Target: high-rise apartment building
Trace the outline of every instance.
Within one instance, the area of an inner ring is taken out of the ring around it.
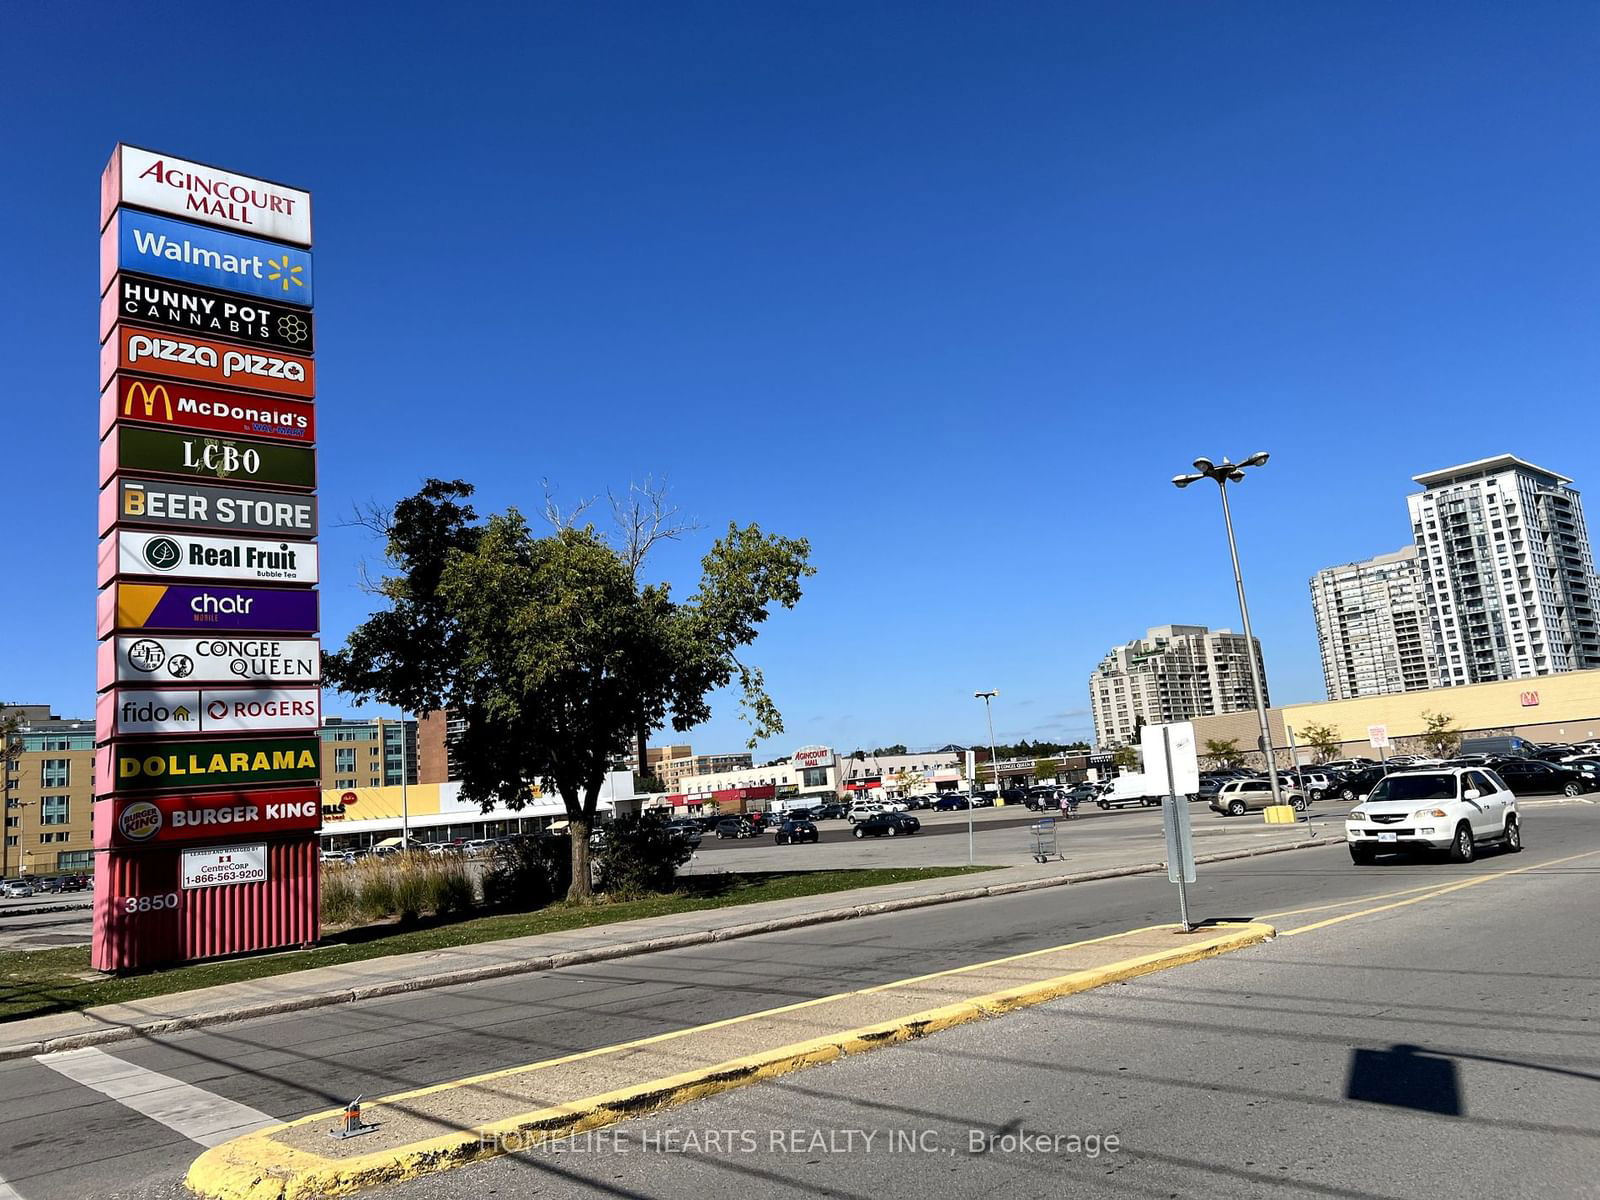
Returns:
[[[1188,720],[1198,716],[1253,709],[1256,701],[1244,636],[1227,630],[1212,631],[1203,626],[1173,625],[1149,629],[1145,637],[1111,649],[1090,677],[1089,690],[1099,746],[1112,747],[1133,743],[1139,725]],[[1254,650],[1266,692],[1264,664],[1257,639]]]
[[[418,740],[417,721],[379,718],[369,720],[329,717],[324,720],[320,733],[322,744],[321,784],[324,789],[342,789],[419,783]]]
[[[1408,497],[1419,568],[1425,585],[1439,686],[1461,685],[1600,667],[1600,627],[1596,617],[1594,564],[1579,497],[1570,479],[1506,454],[1413,477],[1426,490]]]
[[[1338,700],[1431,688],[1435,674],[1434,645],[1424,584],[1419,570],[1416,546],[1408,546],[1396,552],[1320,570],[1311,579],[1310,586],[1328,700]]]
[[[64,720],[51,714],[47,706],[0,706],[0,719],[15,717],[21,722],[10,738],[4,757],[4,835],[0,850],[0,876],[42,877],[57,874],[89,874],[93,869],[92,822],[94,795],[95,722],[91,720]]]

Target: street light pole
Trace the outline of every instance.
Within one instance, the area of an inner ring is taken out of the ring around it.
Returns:
[[[1244,469],[1262,466],[1269,460],[1267,452],[1257,452],[1236,465],[1225,457],[1220,464],[1213,464],[1209,459],[1197,458],[1193,464],[1198,474],[1175,476],[1171,482],[1181,489],[1202,478],[1209,478],[1218,484],[1241,617],[1260,733],[1260,742],[1267,764],[1273,806],[1283,805],[1281,787],[1266,708],[1264,687],[1250,620],[1227,492],[1227,482],[1238,482],[1244,479]]]
[[[995,780],[998,802],[999,788],[998,761],[995,748],[994,730],[992,716],[992,699],[998,696],[998,689],[987,691],[976,691],[973,696],[984,700],[988,719],[989,741],[991,752],[991,770]],[[969,800],[968,812],[969,836],[969,865],[974,865],[974,844],[973,802]]]

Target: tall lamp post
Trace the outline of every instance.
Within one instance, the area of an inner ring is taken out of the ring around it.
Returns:
[[[1197,473],[1176,475],[1171,482],[1181,490],[1202,479],[1211,479],[1218,484],[1246,645],[1246,653],[1255,694],[1255,705],[1259,721],[1261,745],[1267,762],[1273,806],[1282,806],[1283,799],[1266,709],[1264,688],[1250,621],[1227,493],[1227,484],[1243,481],[1245,469],[1263,466],[1269,459],[1268,452],[1258,452],[1236,464],[1225,457],[1219,465],[1204,457],[1196,458],[1192,464]]]
[[[995,780],[998,802],[999,790],[998,760],[995,749],[995,742],[992,715],[992,700],[999,695],[998,689],[986,691],[975,691],[974,697],[984,700],[988,720],[989,738],[991,753],[991,770]],[[969,865],[974,865],[973,824],[974,801],[969,801],[968,813],[969,835]]]

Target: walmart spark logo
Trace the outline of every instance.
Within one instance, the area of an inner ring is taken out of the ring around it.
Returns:
[[[289,292],[291,283],[296,287],[303,287],[304,284],[300,276],[304,269],[302,265],[290,265],[290,256],[286,253],[279,260],[267,258],[267,266],[273,268],[265,277],[270,281],[279,283],[283,292]]]

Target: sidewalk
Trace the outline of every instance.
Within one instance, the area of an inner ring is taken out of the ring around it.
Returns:
[[[576,965],[927,906],[1164,870],[1157,856],[1137,862],[1126,845],[1120,850],[1087,851],[1066,861],[1008,867],[965,878],[942,878],[653,918],[330,966],[86,1010],[0,1024],[0,1061],[396,994]],[[1252,826],[1196,840],[1199,864],[1269,853],[1342,844],[1342,833],[1330,822],[1312,839],[1305,825],[1269,828]]]

